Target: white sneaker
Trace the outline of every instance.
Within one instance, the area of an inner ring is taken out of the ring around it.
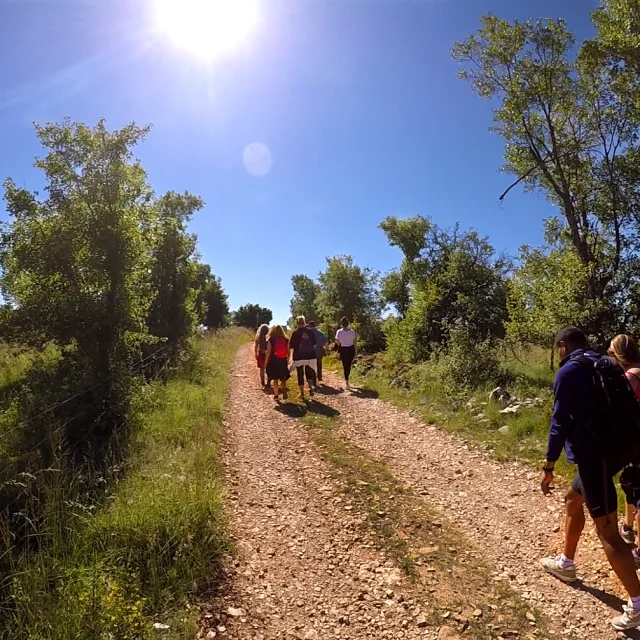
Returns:
[[[613,628],[619,631],[634,629],[640,627],[640,610],[634,610],[631,605],[631,600],[628,605],[623,605],[623,614],[613,619],[612,624]]]
[[[559,564],[559,557],[548,557],[540,560],[540,564],[544,570],[559,579],[567,583],[571,583],[576,581],[577,577],[575,565],[573,567],[566,569],[561,568]]]

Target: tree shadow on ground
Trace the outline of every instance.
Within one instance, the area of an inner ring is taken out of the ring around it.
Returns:
[[[288,403],[275,405],[275,409],[281,413],[290,417],[297,418],[303,417],[310,414],[320,415],[331,418],[336,417],[341,414],[339,411],[327,405],[315,400],[305,400],[304,405]]]
[[[616,596],[596,587],[591,586],[579,580],[569,586],[577,590],[583,591],[615,610],[622,612],[622,606],[626,604],[626,602]],[[633,640],[640,640],[640,631],[636,629],[634,630],[628,630],[624,632],[626,638]]]

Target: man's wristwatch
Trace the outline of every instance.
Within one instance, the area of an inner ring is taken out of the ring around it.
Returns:
[[[551,473],[551,475],[554,471],[554,467],[548,467],[545,465],[543,465],[542,470],[543,472],[548,474]]]

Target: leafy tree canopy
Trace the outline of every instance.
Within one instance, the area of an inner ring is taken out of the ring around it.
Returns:
[[[263,324],[270,324],[273,317],[272,311],[257,304],[248,304],[238,308],[233,314],[233,322],[238,326],[246,327],[252,329],[256,329]]]
[[[294,293],[290,303],[290,308],[292,320],[299,316],[304,316],[309,320],[314,320],[321,323],[322,319],[319,313],[317,303],[318,297],[320,293],[320,285],[312,279],[305,275],[300,274],[292,276],[292,285]]]

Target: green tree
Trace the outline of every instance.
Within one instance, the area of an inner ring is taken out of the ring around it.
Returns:
[[[605,57],[609,63],[615,65],[624,83],[636,92],[640,91],[640,83],[638,83],[638,73],[640,73],[640,0],[604,0],[599,8],[593,12],[592,18],[597,31],[596,39],[590,43],[592,47],[591,53]],[[640,99],[640,94],[636,93],[637,99]]]
[[[131,124],[120,130],[109,131],[102,120],[94,128],[66,120],[60,125],[36,126],[37,134],[47,153],[34,164],[44,172],[47,198],[43,199],[7,179],[4,192],[11,221],[4,224],[0,254],[2,296],[13,309],[11,320],[19,330],[22,341],[38,347],[51,340],[65,349],[54,384],[32,390],[32,403],[23,416],[33,440],[38,441],[57,420],[65,423],[66,442],[84,457],[103,458],[114,434],[121,432],[129,416],[135,382],[132,369],[140,344],[148,340],[146,321],[152,294],[148,276],[151,265],[152,232],[157,214],[144,170],[132,156],[132,148],[144,138],[148,130]],[[35,420],[31,415],[58,398],[60,393],[89,388],[93,391]]]
[[[290,303],[290,309],[292,317],[304,316],[309,320],[322,321],[317,306],[317,300],[320,293],[320,285],[312,279],[305,275],[299,274],[292,276],[291,280],[294,293]]]
[[[447,345],[453,328],[466,332],[471,340],[482,341],[503,336],[506,316],[506,274],[509,264],[505,257],[497,256],[488,239],[480,237],[475,231],[462,232],[457,226],[452,229],[441,229],[427,218],[419,216],[400,221],[393,217],[387,218],[381,225],[391,244],[400,247],[404,255],[403,264],[393,277],[404,278],[401,321],[388,324],[390,354],[397,361],[416,362],[428,359],[435,347]]]
[[[521,343],[534,344],[548,348],[552,348],[555,335],[562,328],[569,325],[586,326],[599,311],[591,308],[586,304],[589,280],[588,274],[572,246],[568,246],[557,236],[555,220],[550,220],[547,224],[546,242],[542,248],[532,248],[525,246],[520,249],[519,264],[509,281],[508,292],[509,319],[507,325],[508,335]]]
[[[460,75],[469,81],[480,96],[496,102],[493,127],[505,140],[506,170],[518,178],[502,197],[516,184],[523,183],[527,189],[539,189],[560,209],[567,238],[587,275],[587,305],[596,315],[590,318],[585,329],[601,337],[609,331],[606,301],[620,300],[628,287],[622,276],[631,272],[626,267],[630,261],[637,261],[635,237],[640,174],[637,170],[638,144],[638,109],[631,98],[629,74],[623,81],[619,65],[610,57],[603,55],[594,42],[585,43],[575,56],[574,38],[562,20],[531,21],[510,23],[490,15],[483,17],[480,31],[454,46],[453,57],[466,66]],[[602,27],[613,8],[638,3],[612,2],[596,15],[596,26]]]
[[[257,329],[260,325],[271,323],[273,315],[271,310],[256,304],[248,304],[238,308],[233,314],[233,321],[235,325],[253,329]]]
[[[197,278],[196,278],[198,294],[196,300],[196,311],[200,323],[210,329],[219,329],[228,325],[230,316],[228,302],[228,298],[222,286],[221,279],[211,273],[211,267],[207,264],[199,264]]]
[[[148,315],[148,326],[151,334],[165,340],[173,353],[184,344],[185,340],[192,334],[197,320],[195,309],[198,264],[194,259],[196,248],[196,235],[187,233],[187,225],[195,211],[203,207],[202,199],[189,193],[181,194],[170,192],[160,198],[156,204],[157,218],[156,241],[152,251],[151,285],[154,296]]]
[[[363,328],[371,327],[378,319],[380,311],[380,301],[377,288],[379,278],[378,273],[366,267],[361,267],[355,264],[351,256],[338,256],[327,259],[327,268],[319,274],[320,292],[317,298],[317,310],[324,320],[332,325],[337,326],[340,319],[345,316]]]
[[[392,270],[381,281],[381,296],[383,304],[394,306],[399,316],[405,318],[411,304],[411,282],[419,275],[420,269],[421,256],[426,248],[428,234],[433,230],[433,224],[429,219],[422,216],[416,216],[405,219],[399,219],[393,215],[385,219],[380,225],[391,246],[399,247],[403,254],[403,262],[400,269]]]

